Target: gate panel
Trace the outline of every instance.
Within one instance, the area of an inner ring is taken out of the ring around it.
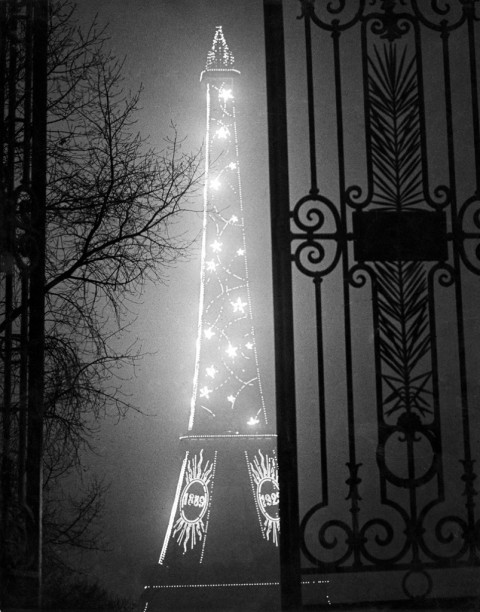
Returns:
[[[286,7],[287,100],[292,100],[288,117],[291,191],[290,229],[298,453],[302,580],[325,578],[330,582],[315,595],[304,591],[304,603],[321,603],[445,599],[479,595],[480,533],[476,468],[479,457],[479,404],[480,190],[480,142],[475,1],[361,0],[303,0],[299,11],[304,30],[306,57],[304,71],[298,70],[298,23],[289,22],[292,8]],[[289,43],[295,57],[289,60]]]

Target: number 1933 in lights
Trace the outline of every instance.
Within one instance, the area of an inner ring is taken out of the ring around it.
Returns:
[[[247,462],[252,482],[252,486],[256,502],[262,529],[265,538],[269,540],[271,535],[273,544],[278,545],[278,535],[280,530],[279,509],[279,500],[278,469],[275,457],[264,456],[260,450],[250,463],[247,453]]]

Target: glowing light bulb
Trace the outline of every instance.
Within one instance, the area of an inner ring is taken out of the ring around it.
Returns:
[[[205,330],[204,329],[204,334],[207,339],[211,339],[215,334],[211,327]]]
[[[234,170],[237,168],[237,164],[234,162],[232,162],[228,165],[229,169]]]
[[[229,357],[234,358],[238,355],[237,354],[238,347],[232,346],[229,342],[229,344],[225,352],[227,353]]]
[[[210,271],[215,271],[217,266],[217,263],[213,260],[211,260],[206,262],[207,270]]]
[[[242,301],[240,297],[235,301],[237,302],[231,302],[233,309],[234,312],[239,312],[244,313],[245,305],[246,307],[247,303]]]
[[[225,102],[233,98],[232,91],[231,89],[226,89],[222,88],[219,92],[219,99],[221,99]]]
[[[238,221],[238,217],[236,215],[232,215],[229,221],[233,224],[233,223],[237,223]]]
[[[221,246],[222,248],[223,243],[220,243],[216,240],[210,245],[213,251],[213,252],[217,253],[221,251]]]
[[[258,418],[256,417],[251,417],[247,422],[248,425],[252,426],[258,424],[260,422]]]
[[[200,397],[204,398],[209,399],[210,393],[211,395],[212,390],[205,386],[200,389]]]
[[[245,347],[249,350],[253,349],[253,344],[251,342],[247,342],[245,345]]]
[[[220,188],[221,184],[218,178],[216,178],[212,180],[210,184],[212,188],[212,189],[217,190]]]
[[[230,133],[227,127],[223,126],[216,130],[216,136],[222,139],[224,139],[228,137]]]
[[[218,372],[214,366],[213,365],[211,366],[206,368],[206,375],[213,379]]]
[[[243,256],[245,254],[245,250],[241,248],[239,249],[238,249],[236,253],[237,253],[238,256]]]

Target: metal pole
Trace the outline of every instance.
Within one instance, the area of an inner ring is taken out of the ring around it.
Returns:
[[[281,528],[280,535],[280,577],[282,610],[298,609],[301,605],[300,576],[298,486],[296,432],[292,284],[290,245],[290,210],[289,197],[286,100],[283,15],[282,0],[264,0],[264,13],[266,56],[267,96],[269,150],[272,250],[273,296],[275,345],[276,397]]]

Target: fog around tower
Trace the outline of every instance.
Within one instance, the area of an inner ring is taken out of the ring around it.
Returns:
[[[255,320],[256,340],[265,396],[273,403],[273,341],[270,286],[269,219],[266,114],[262,2],[247,1],[239,3],[202,1],[156,2],[149,0],[104,0],[100,3],[83,0],[77,8],[86,25],[98,12],[98,23],[110,23],[111,49],[120,56],[126,55],[124,71],[128,88],[134,90],[143,83],[142,107],[138,127],[160,149],[173,121],[188,151],[202,146],[205,132],[205,107],[204,92],[199,81],[216,25],[221,23],[242,74],[236,91],[239,144],[251,291]],[[103,527],[112,551],[89,556],[86,560],[93,574],[112,591],[135,598],[140,595],[148,568],[158,560],[178,477],[178,437],[185,432],[189,413],[195,357],[195,346],[200,280],[200,239],[203,201],[200,194],[193,213],[186,216],[184,231],[193,240],[188,259],[170,269],[166,285],[147,287],[138,309],[138,317],[127,342],[138,338],[147,354],[139,366],[136,378],[125,382],[124,389],[148,416],[132,413],[117,424],[107,420],[103,425],[97,446],[100,455],[89,459],[91,468],[104,473],[111,483]]]

